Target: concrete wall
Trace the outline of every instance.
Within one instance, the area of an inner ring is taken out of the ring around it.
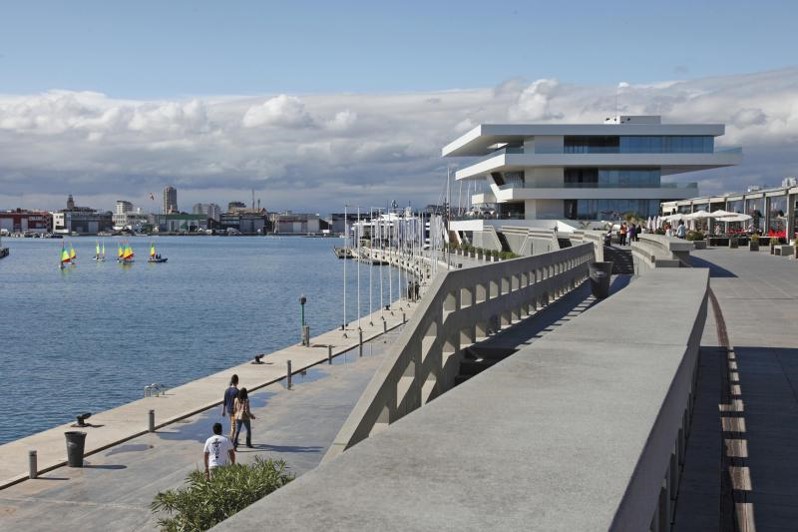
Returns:
[[[656,268],[677,268],[683,265],[687,267],[689,260],[689,253],[693,246],[692,242],[656,234],[641,234],[638,242],[633,242],[631,246],[635,274],[642,275],[647,273]]]
[[[217,530],[257,529],[265,523],[277,530],[562,530],[660,531],[669,529],[692,411],[699,344],[706,317],[708,271],[699,269],[659,269],[642,278],[528,346],[372,437],[222,523]],[[629,317],[637,326],[621,330],[623,342],[612,332]]]
[[[450,389],[458,372],[462,349],[527,316],[575,287],[586,279],[589,262],[594,260],[593,245],[584,244],[548,254],[505,261],[475,268],[450,271],[437,277],[407,327],[387,356],[388,360],[376,374],[333,443],[325,459],[334,457]]]

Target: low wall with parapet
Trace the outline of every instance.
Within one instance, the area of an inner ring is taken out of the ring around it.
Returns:
[[[631,243],[632,255],[635,274],[642,275],[656,268],[676,268],[689,265],[689,254],[693,247],[692,242],[656,234],[640,234],[639,240]]]
[[[589,264],[594,258],[592,245],[584,244],[544,255],[515,259],[473,268],[449,271],[435,278],[419,308],[388,354],[386,363],[380,368],[334,441],[324,460],[330,459],[452,388],[459,369],[462,349],[523,318],[579,285],[587,277]]]
[[[278,530],[604,530],[666,530],[672,517],[694,398],[699,345],[706,317],[708,285],[707,269],[656,269],[540,339],[344,453],[270,495],[218,526],[219,530],[254,529],[267,524]]]

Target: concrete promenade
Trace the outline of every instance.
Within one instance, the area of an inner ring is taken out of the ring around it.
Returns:
[[[762,252],[751,252],[746,249],[717,248],[691,252],[693,267],[710,267],[710,287],[717,299],[720,315],[711,312],[703,338],[694,431],[688,443],[681,491],[676,510],[675,531],[694,531],[716,529],[735,520],[741,530],[774,531],[796,530],[798,523],[798,381],[798,330],[795,325],[798,314],[798,261],[769,254],[764,245]],[[729,340],[718,336],[718,322]]]
[[[158,515],[151,514],[149,506],[157,492],[182,486],[185,478],[191,471],[202,468],[202,446],[214,422],[221,421],[227,428],[229,419],[220,417],[221,407],[214,407],[151,433],[147,433],[88,457],[84,468],[59,468],[30,481],[22,482],[0,491],[0,529],[39,531],[76,530],[104,532],[111,531],[156,530]],[[257,457],[285,460],[292,473],[300,475],[315,467],[383,359],[388,347],[401,331],[400,327],[364,345],[364,357],[359,357],[356,350],[337,357],[332,365],[321,364],[295,376],[292,390],[286,389],[284,380],[250,394],[253,411],[258,418],[252,422],[252,449],[240,446],[237,456],[238,462],[249,463]]]
[[[88,456],[148,432],[149,410],[155,410],[156,428],[163,427],[197,413],[221,404],[222,395],[229,383],[230,375],[236,372],[250,391],[276,382],[286,377],[288,360],[292,361],[292,373],[298,373],[307,368],[326,361],[328,356],[328,345],[333,345],[333,356],[358,348],[357,321],[350,323],[346,331],[333,330],[312,338],[309,347],[294,345],[265,356],[262,364],[257,365],[247,362],[169,390],[165,395],[143,398],[110,410],[93,414],[88,422],[93,426],[79,429],[66,424],[0,446],[0,484],[2,489],[28,478],[28,452],[35,449],[38,454],[38,470],[40,474],[66,464],[66,449],[64,432],[71,430],[87,431],[85,454]],[[394,312],[383,312],[388,331],[403,324],[403,314],[407,320],[416,307],[415,303],[404,301],[394,304]],[[384,328],[379,311],[360,320],[364,341],[383,335]]]
[[[280,530],[647,530],[652,521],[659,523],[666,496],[676,479],[668,472],[686,406],[704,320],[707,272],[672,268],[653,272],[572,319],[566,316],[542,338],[399,420],[218,526],[219,530],[255,529],[263,523]],[[663,314],[660,306],[677,310]]]

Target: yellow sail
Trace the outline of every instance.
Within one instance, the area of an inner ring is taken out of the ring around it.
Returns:
[[[61,262],[64,263],[69,263],[71,259],[70,258],[70,253],[63,247],[62,246],[61,257]]]
[[[128,243],[125,248],[122,256],[123,260],[129,260],[133,259],[134,255],[134,253],[131,246]]]
[[[150,251],[150,257],[153,258],[156,256],[156,250],[154,244],[151,244]]]
[[[119,259],[123,258],[124,252],[123,248],[121,244],[118,244],[118,257]]]
[[[69,252],[70,260],[73,261],[77,258],[76,251],[75,251],[71,244],[70,245],[70,250]]]

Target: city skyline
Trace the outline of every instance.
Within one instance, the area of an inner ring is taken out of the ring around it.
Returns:
[[[798,127],[798,68],[790,56],[788,22],[795,7],[778,1],[714,11],[711,7],[677,2],[662,7],[619,2],[612,9],[579,2],[574,6],[595,16],[570,18],[565,7],[518,8],[509,13],[442,6],[367,7],[360,10],[317,5],[316,17],[303,21],[316,31],[310,39],[286,38],[303,27],[292,15],[302,6],[276,6],[267,16],[259,6],[245,2],[220,14],[212,4],[169,4],[150,28],[150,45],[141,47],[136,30],[150,11],[88,3],[78,10],[50,3],[52,12],[36,30],[37,40],[22,39],[19,32],[32,30],[28,11],[44,3],[12,7],[0,28],[0,66],[5,94],[0,94],[0,208],[60,209],[65,195],[72,192],[88,204],[110,208],[120,196],[146,207],[148,197],[170,183],[181,191],[181,205],[248,200],[253,187],[268,210],[336,212],[345,204],[368,206],[441,203],[448,163],[440,158],[440,148],[479,123],[594,123],[614,114],[659,114],[665,123],[727,123],[724,143],[743,146],[746,160],[737,168],[707,172],[699,178],[700,194],[718,194],[755,185],[775,185],[798,172],[794,156]],[[729,29],[755,18],[759,23],[730,39]],[[670,32],[650,32],[651,26],[679,26],[678,39]],[[572,31],[565,40],[556,34],[565,22]],[[168,24],[181,14],[193,24]],[[199,30],[211,24],[218,30],[209,36]],[[252,63],[256,51],[264,54],[264,63]],[[319,20],[338,21],[341,26],[324,26]],[[273,31],[253,33],[259,23]],[[274,54],[278,45],[294,54]],[[494,38],[478,39],[479,31],[490,33]],[[107,39],[107,46],[96,47],[99,38]],[[67,29],[75,39],[62,39]]]

